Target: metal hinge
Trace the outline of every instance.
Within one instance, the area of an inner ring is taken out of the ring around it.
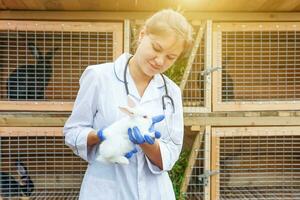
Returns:
[[[200,174],[198,177],[199,182],[205,186],[209,185],[208,184],[209,177],[220,173],[218,170],[215,170],[211,171],[207,170],[203,173],[205,174]]]
[[[215,71],[221,70],[223,68],[219,67],[215,67],[213,68],[205,69],[205,70],[201,72],[202,77],[203,76],[206,76]]]

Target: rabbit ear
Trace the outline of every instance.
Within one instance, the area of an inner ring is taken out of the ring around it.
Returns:
[[[128,94],[127,97],[128,106],[132,108],[136,106],[136,103],[135,105],[133,98],[132,100],[132,96],[131,98]]]
[[[34,57],[37,58],[40,56],[41,56],[41,54],[38,49],[34,44],[35,43],[30,42],[29,44],[28,42],[28,47]]]
[[[130,116],[131,117],[135,116],[134,115],[134,112],[133,111],[130,107],[124,106],[119,106],[119,109],[124,113]]]
[[[51,51],[47,52],[47,53],[45,57],[47,60],[51,60],[52,59],[54,54],[54,53],[60,48],[56,47]]]

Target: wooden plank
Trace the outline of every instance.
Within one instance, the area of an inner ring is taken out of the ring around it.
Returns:
[[[186,12],[185,16],[189,19],[194,20],[201,20],[210,19],[214,21],[223,21],[221,22],[230,21],[237,21],[252,22],[256,22],[261,21],[259,22],[274,21],[283,21],[281,22],[288,21],[300,21],[300,13],[294,12],[288,12],[284,13],[278,12]]]
[[[192,126],[191,127],[191,131],[199,131],[203,130],[203,127],[195,125],[194,125]]]
[[[6,20],[2,20],[4,21],[0,21],[0,29],[3,30],[24,30],[31,31],[29,30],[36,31],[72,31],[89,32],[93,31],[102,32],[109,32],[122,31],[123,29],[123,23],[121,22],[110,23],[106,22],[73,22],[61,21],[57,22],[53,21],[26,21]]]
[[[292,136],[300,135],[300,132],[299,127],[295,126],[291,127],[281,127],[273,126],[271,127],[238,127],[230,128],[232,127],[222,128],[215,128],[215,135],[216,137],[220,137],[245,136],[271,136],[288,135]]]
[[[125,53],[126,52],[130,52],[130,40],[131,42],[130,34],[131,36],[130,27],[130,20],[126,19],[125,21],[124,19],[124,49],[123,47]]]
[[[204,29],[206,25],[204,24],[200,26],[198,30],[196,39],[195,39],[193,47],[190,55],[188,59],[187,65],[183,74],[182,80],[181,80],[180,84],[180,88],[183,93],[183,91],[184,89],[187,81],[192,70],[193,63],[198,49],[200,46],[201,41],[203,37],[203,29]]]
[[[0,137],[6,136],[10,137],[17,136],[63,136],[62,127],[0,127]]]
[[[295,11],[299,5],[299,0],[291,0],[287,1],[277,0],[267,0],[269,1],[264,1],[262,5],[260,6],[258,10],[265,10],[280,11],[284,12],[285,11]]]
[[[4,4],[3,0],[0,0],[0,9],[3,10],[7,9],[6,5]],[[1,198],[0,197],[0,199],[1,199]]]
[[[41,102],[37,101],[33,102],[34,101],[29,102],[23,101],[0,101],[0,110],[4,110],[17,111],[15,110],[30,111],[34,110],[37,111],[71,111],[73,107],[73,102]]]
[[[247,102],[237,102],[233,104],[219,103],[218,102],[214,104],[213,111],[250,111],[269,110],[299,110],[300,108],[300,103],[299,101],[293,102],[280,102],[272,103],[272,101],[266,102],[255,102],[257,101],[249,103]]]
[[[204,107],[202,106],[203,107],[198,106],[190,107],[184,106],[183,109],[185,113],[195,114],[200,113],[206,113],[211,111],[209,110],[207,110],[211,108]]]
[[[80,3],[80,1],[78,0],[60,0],[60,4],[63,10],[86,10],[81,6],[87,5],[85,4]]]
[[[204,42],[204,46],[205,50],[204,55],[204,60],[205,64],[204,66],[204,70],[211,70],[212,66],[212,20],[207,20],[206,25],[205,37]],[[204,75],[204,93],[203,91],[204,97],[204,107],[205,107],[207,112],[211,112],[211,97],[212,91],[211,93],[212,74],[210,73],[206,75]]]
[[[214,67],[222,67],[222,38],[221,31],[217,29],[218,30],[216,30],[213,25],[213,42],[212,47],[213,51],[212,56],[213,61],[212,62]],[[218,102],[221,97],[220,98],[220,94],[221,86],[220,88],[221,83],[220,82],[222,79],[221,72],[215,71],[213,72],[212,73],[212,98],[211,96],[212,102],[212,108],[211,108],[214,112],[218,107]]]
[[[35,7],[31,4],[29,4],[25,7],[21,7],[22,3],[25,4],[26,0],[19,0],[15,1],[9,0],[5,0],[6,4],[10,4],[10,9],[32,9],[33,7],[40,10],[45,7],[52,10],[105,10],[118,11],[125,10],[129,11],[132,10],[136,11],[151,10],[158,10],[169,7],[173,8],[178,7],[178,1],[166,0],[161,2],[153,1],[145,1],[137,0],[133,1],[129,0],[121,0],[123,1],[115,0],[114,1],[108,0],[97,1],[93,0],[62,0],[58,1],[48,0],[41,1],[42,4],[41,7]],[[245,12],[262,10],[267,12],[274,11],[299,11],[297,5],[299,5],[299,0],[240,0],[236,1],[228,0],[202,0],[200,1],[181,1],[180,6],[185,10],[217,11],[230,11],[234,12],[239,11],[245,11]],[[73,5],[73,1],[77,5],[75,6]],[[16,3],[10,3],[12,2],[18,2]]]
[[[189,185],[191,175],[193,170],[193,167],[194,165],[199,152],[198,150],[201,148],[201,143],[204,133],[204,126],[201,131],[197,132],[197,136],[196,137],[194,143],[192,147],[191,152],[189,159],[188,164],[185,171],[184,175],[184,179],[180,188],[180,193],[184,195],[187,191],[188,183]]]
[[[122,23],[114,23],[112,24],[116,24],[111,27],[113,32],[113,40],[114,38],[113,45],[113,60],[115,60],[123,53],[124,49],[124,37],[123,28],[124,24]]]
[[[277,23],[271,22],[259,22],[261,23],[253,22],[244,22],[246,23],[240,22],[236,22],[232,23],[228,22],[222,22],[220,23],[214,23],[213,26],[213,30],[222,32],[223,31],[281,31],[279,30],[286,31],[295,31],[300,30],[300,23],[298,22],[275,22]]]
[[[62,7],[61,1],[46,1],[44,4],[44,5],[46,8],[46,10],[63,10],[63,5]]]
[[[203,126],[207,125],[214,126],[264,126],[268,125],[289,126],[295,126],[300,125],[300,116],[291,116],[287,117],[281,116],[273,117],[275,116],[252,117],[252,116],[247,117],[243,117],[215,116],[184,116],[184,122],[185,126]],[[40,127],[47,126],[53,127],[58,126],[63,126],[69,115],[70,114],[65,114],[62,116],[58,115],[36,114],[30,115],[26,115],[19,113],[14,115],[10,114],[1,114],[0,119],[0,127],[11,126],[36,126]]]
[[[37,117],[31,116],[22,116],[18,117],[10,115],[6,116],[1,116],[0,119],[0,127],[14,127],[18,126],[23,127],[41,127],[45,126],[50,127],[63,127],[67,118],[68,117],[49,117],[35,116]]]
[[[275,124],[279,126],[283,126],[300,125],[300,117],[201,117],[197,116],[193,117],[192,116],[188,116],[184,118],[184,124],[187,126],[196,125],[201,126],[205,125],[216,126],[258,126],[273,125]]]
[[[211,170],[219,170],[218,166],[219,156],[219,148],[216,147],[219,147],[219,138],[215,135],[216,131],[213,127],[212,129],[211,132],[212,133],[211,140]],[[211,180],[211,200],[215,200],[216,199],[219,197],[219,190],[218,192],[219,187],[218,182],[219,184],[219,174],[212,176],[210,180]]]
[[[44,3],[42,2],[44,1],[36,0],[26,0],[24,1],[24,0],[22,1],[23,3],[26,7],[26,9],[31,10],[46,10],[46,7]]]
[[[9,0],[2,0],[3,4],[5,5],[7,9],[12,9],[16,10],[20,9],[18,10],[23,10],[27,9],[27,8],[23,1],[19,0],[18,1],[14,0],[15,1]]]
[[[211,153],[211,128],[210,126],[206,126],[205,129],[204,141],[205,139],[204,146],[204,172],[211,172],[211,159],[210,161]],[[211,176],[208,177],[208,180],[207,185],[204,185],[204,200],[210,200],[211,196]]]
[[[50,20],[85,21],[103,21],[101,20],[113,21],[117,20],[120,21],[126,19],[136,19],[141,20],[145,19],[154,12],[130,12],[122,11],[118,12],[92,11],[72,11],[74,12],[66,11],[9,11],[5,10],[0,12],[0,19],[7,20],[37,20],[35,19],[44,20]],[[253,22],[280,21],[284,22],[289,21],[291,22],[296,21],[300,21],[300,12],[288,12],[284,13],[280,12],[250,12],[252,13],[246,12],[199,12],[194,12],[185,12],[185,15],[189,20],[197,22],[204,20],[210,19],[214,21],[236,21]]]

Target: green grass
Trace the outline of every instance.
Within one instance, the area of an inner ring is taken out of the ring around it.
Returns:
[[[181,196],[180,195],[180,189],[182,182],[184,178],[184,173],[188,163],[189,156],[191,151],[189,150],[182,150],[182,151],[178,160],[172,169],[169,173],[169,175],[173,184],[174,191],[176,196],[176,199],[179,200]]]
[[[187,166],[189,157],[191,150],[182,150],[182,151],[178,160],[175,164],[171,171],[170,170],[169,175],[173,184],[173,186],[176,197],[177,200],[182,199],[183,199],[180,193],[180,189],[182,182],[184,178],[184,173]],[[178,85],[180,85],[187,62],[187,58],[185,59],[179,60],[175,62],[173,66],[168,69],[165,73],[166,75]]]

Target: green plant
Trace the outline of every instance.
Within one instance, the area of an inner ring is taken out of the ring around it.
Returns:
[[[184,178],[184,173],[188,163],[188,160],[191,150],[182,150],[182,151],[178,160],[175,164],[171,171],[170,170],[169,175],[173,184],[174,192],[175,190],[176,199],[179,200],[180,198],[180,189],[182,182]]]
[[[174,191],[176,196],[176,199],[178,200],[182,199],[180,195],[180,189],[182,182],[184,178],[184,173],[188,163],[188,159],[191,151],[186,149],[184,151],[183,149],[178,160],[175,164],[171,171],[170,170],[169,175],[173,184]],[[165,73],[166,75],[178,85],[180,85],[187,62],[187,59],[182,59],[175,62],[172,67],[169,68]]]
[[[181,79],[182,81],[183,73],[184,73],[187,62],[187,61],[186,57],[185,59],[182,59],[175,62],[172,67],[169,68],[165,73],[166,75],[178,85],[180,85]]]

